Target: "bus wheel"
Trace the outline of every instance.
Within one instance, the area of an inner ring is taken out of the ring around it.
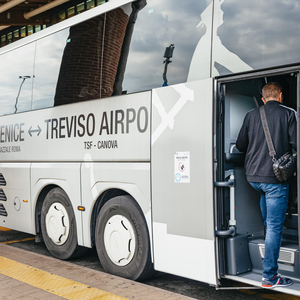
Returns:
[[[105,271],[115,275],[127,278],[133,280],[142,280],[147,278],[153,274],[153,268],[151,260],[149,237],[146,223],[142,211],[134,200],[128,195],[116,197],[105,203],[98,216],[96,224],[95,235],[96,248],[101,263]]]
[[[77,234],[75,216],[69,199],[65,192],[60,188],[54,188],[48,192],[43,203],[41,213],[41,228],[44,241],[48,250],[54,257],[65,260],[70,258],[77,257],[84,253],[84,248],[77,245]]]

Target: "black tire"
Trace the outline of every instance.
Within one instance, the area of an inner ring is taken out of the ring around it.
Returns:
[[[78,246],[77,239],[76,221],[70,200],[66,194],[62,189],[57,187],[49,191],[44,200],[41,212],[41,227],[43,239],[48,250],[54,257],[64,260],[77,257],[86,252],[86,248]],[[51,224],[57,225],[59,226],[51,226]]]
[[[128,195],[116,197],[107,202],[103,207],[100,212],[97,219],[95,233],[95,238],[97,253],[100,261],[105,271],[112,274],[134,280],[143,280],[153,275],[153,266],[151,260],[149,235],[145,219],[141,210],[137,203]]]

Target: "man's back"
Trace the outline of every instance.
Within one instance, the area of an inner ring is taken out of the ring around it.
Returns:
[[[271,183],[279,183],[275,177],[272,166],[273,164],[271,157],[269,156],[269,152],[259,113],[259,107],[250,111],[246,116],[235,146],[242,152],[246,152],[245,165],[245,170],[248,181]],[[276,158],[278,158],[287,152],[292,150],[292,148],[296,150],[297,143],[296,138],[296,112],[292,109],[286,107],[277,101],[268,101],[265,106],[266,116],[270,132],[276,153]]]

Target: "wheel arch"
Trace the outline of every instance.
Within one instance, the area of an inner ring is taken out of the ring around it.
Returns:
[[[47,194],[54,188],[58,187],[62,188],[59,186],[54,184],[50,184],[45,186],[44,186],[39,193],[36,201],[35,210],[35,221],[36,237],[36,241],[39,242],[43,241],[41,229],[41,212],[43,203]]]

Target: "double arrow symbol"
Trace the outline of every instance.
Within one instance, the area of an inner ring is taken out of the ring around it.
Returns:
[[[39,126],[38,124],[38,129],[36,129],[32,130],[32,126],[31,125],[28,131],[28,132],[30,135],[31,137],[32,135],[32,133],[37,132],[38,132],[37,136],[39,136],[40,132],[42,131],[40,127]]]

